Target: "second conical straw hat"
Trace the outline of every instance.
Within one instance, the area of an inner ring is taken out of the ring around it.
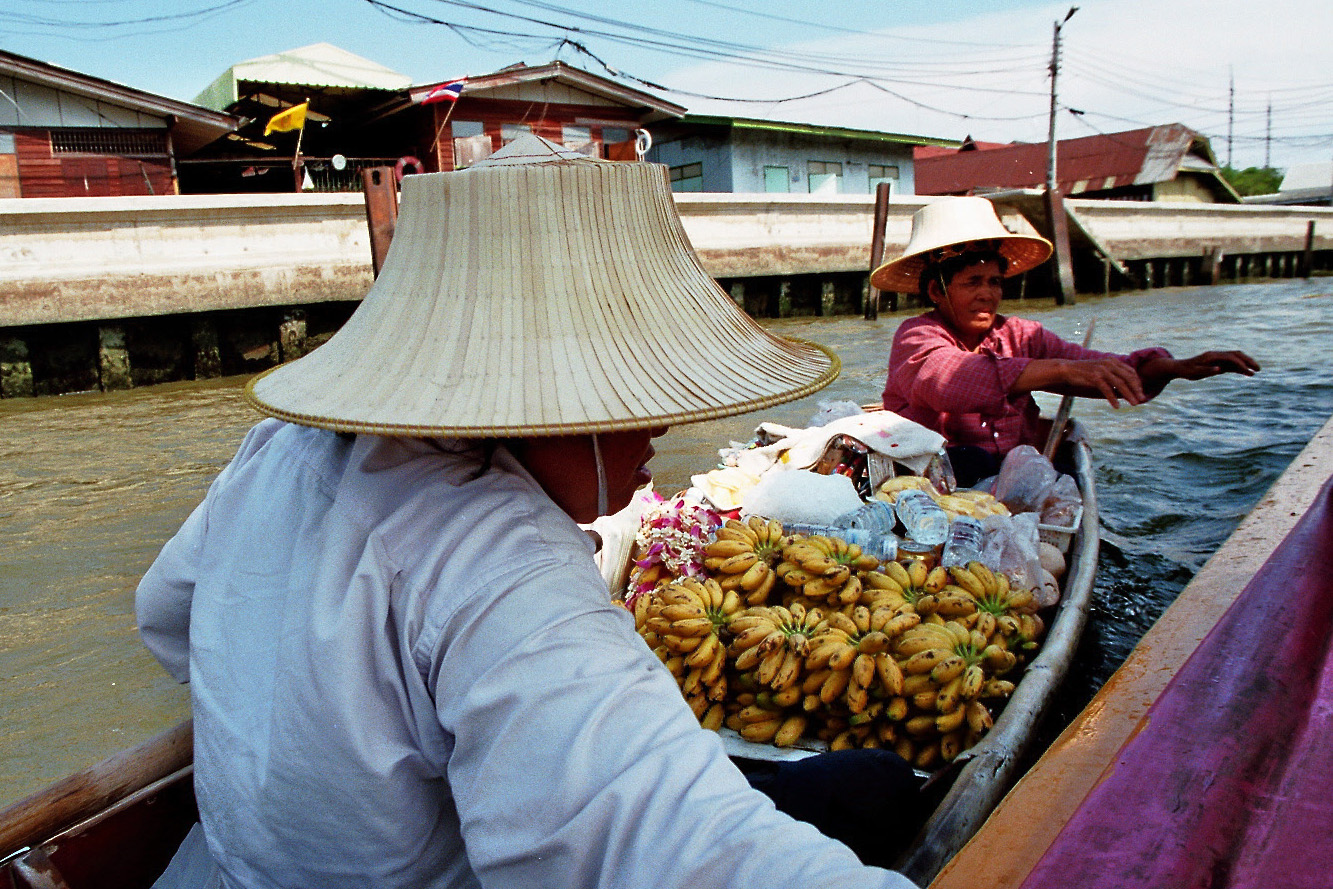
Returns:
[[[683,232],[662,165],[597,161],[571,155],[544,139],[525,137],[469,171],[405,177],[397,229],[381,273],[357,311],[329,341],[304,357],[255,377],[246,387],[246,398],[261,412],[293,422],[344,431],[421,436],[488,437],[567,434],[656,427],[743,413],[802,397],[827,385],[839,372],[838,358],[821,346],[772,336],[736,307],[702,267]]]

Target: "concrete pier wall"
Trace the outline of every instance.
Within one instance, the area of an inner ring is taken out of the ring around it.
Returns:
[[[308,351],[336,330],[372,284],[371,254],[364,201],[359,194],[281,194],[0,200],[0,398],[253,372]],[[675,196],[684,228],[706,269],[744,310],[759,317],[861,313],[865,305],[874,213],[873,196],[683,194]],[[1315,270],[1333,268],[1333,208],[1198,205],[1068,200],[1086,238],[1074,247],[1078,289],[1090,291],[1205,283],[1211,280],[1302,275],[1307,256]],[[883,252],[890,257],[907,245],[912,214],[934,198],[902,197],[889,205]],[[1029,230],[1034,193],[996,200],[1009,227]],[[1040,295],[1043,281],[1023,282],[1021,293]]]

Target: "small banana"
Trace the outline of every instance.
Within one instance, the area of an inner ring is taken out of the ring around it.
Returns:
[[[885,653],[874,654],[874,663],[883,693],[892,696],[902,695],[904,678],[902,671],[897,662],[892,657]]]
[[[969,567],[953,566],[947,569],[952,581],[973,596],[979,598],[985,595],[986,591],[985,586]],[[971,564],[980,564],[975,562]]]
[[[773,736],[773,743],[779,747],[788,747],[796,743],[804,733],[807,723],[807,718],[803,715],[792,715],[783,720],[780,726]]]
[[[930,576],[929,572],[924,563],[919,560],[913,559],[905,566],[910,583],[904,586],[920,590],[924,588]]]

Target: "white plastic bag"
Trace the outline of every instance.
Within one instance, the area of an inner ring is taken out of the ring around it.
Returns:
[[[1008,507],[1012,513],[1039,512],[1051,489],[1060,477],[1048,459],[1030,445],[1019,445],[1005,456],[995,483],[994,496]]]
[[[1082,504],[1081,494],[1074,478],[1069,475],[1061,475],[1049,491],[1041,506],[1041,523],[1061,527],[1070,527],[1074,525],[1076,515]]]
[[[1009,576],[1012,587],[1032,589],[1040,607],[1046,607],[1055,601],[1043,601],[1050,598],[1050,593],[1042,588],[1043,572],[1040,555],[1038,521],[1037,513],[1028,512],[1012,516],[990,515],[981,519],[986,534],[982,552],[982,561],[994,570],[1000,571]]]

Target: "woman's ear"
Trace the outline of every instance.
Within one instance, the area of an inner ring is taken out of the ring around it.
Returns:
[[[927,284],[926,294],[930,302],[938,306],[944,295],[940,282],[936,279],[930,279]]]

